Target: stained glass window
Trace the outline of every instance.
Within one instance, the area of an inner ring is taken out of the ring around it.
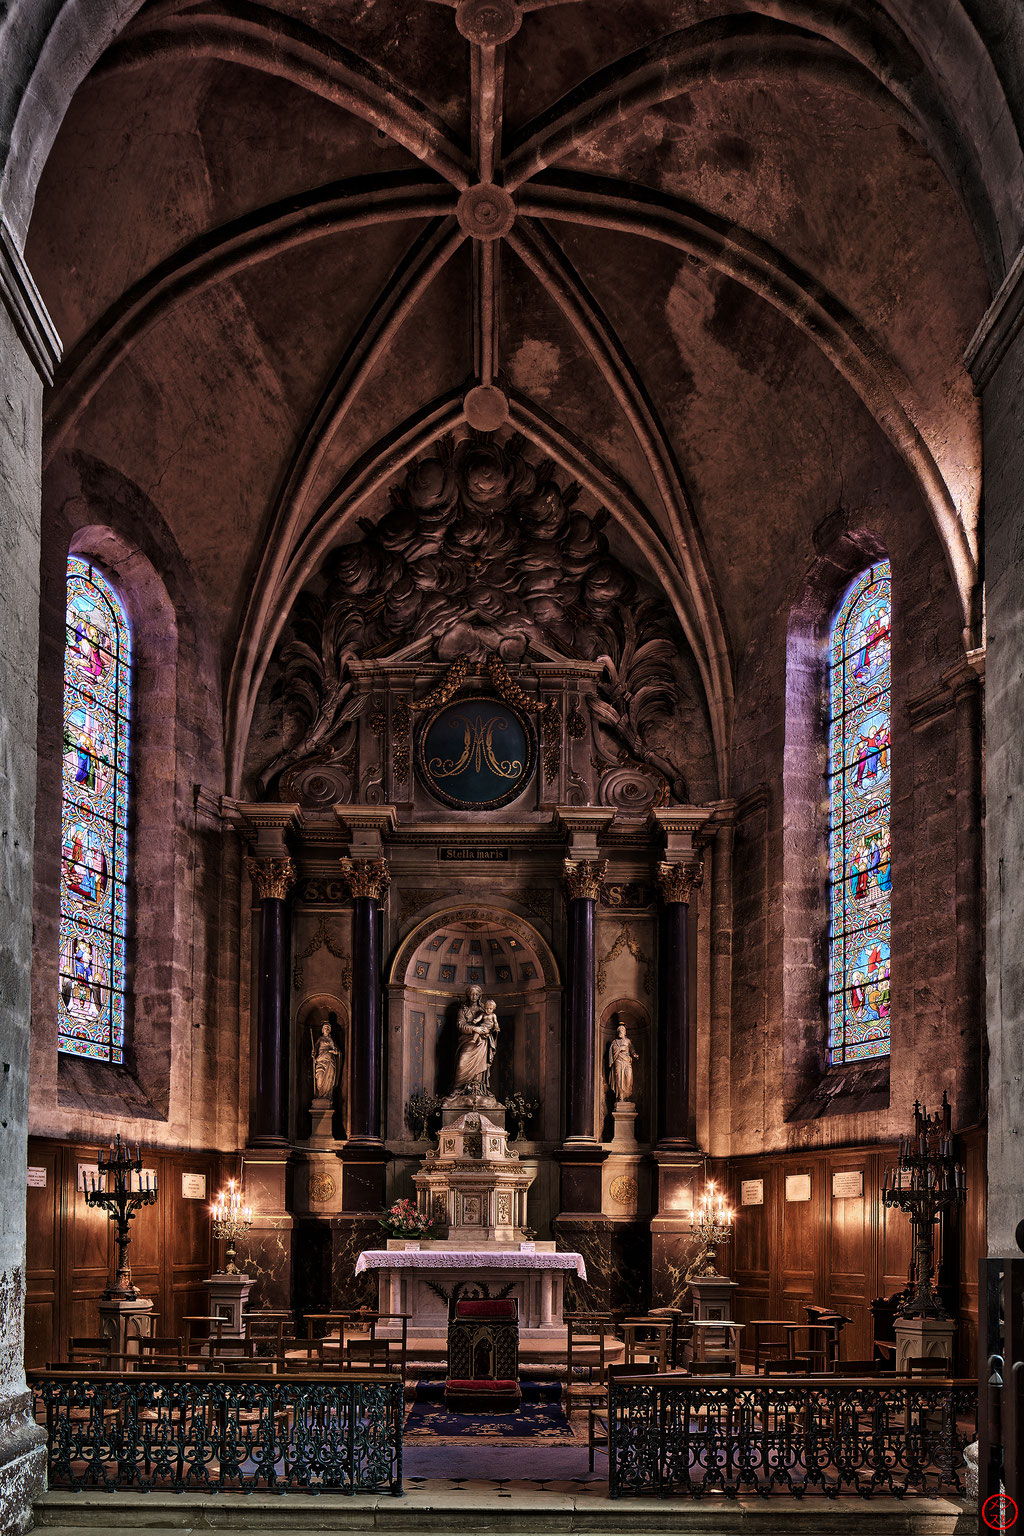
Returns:
[[[829,676],[829,764],[828,768],[830,901],[828,1058],[833,1065],[887,1055],[890,1048],[890,941],[891,933],[890,768],[890,569],[887,561],[867,569],[850,587],[838,609],[831,632]]]
[[[131,647],[129,623],[122,602],[106,577],[84,559],[69,557],[67,571],[63,725],[61,901],[58,1021],[58,1050],[115,1064],[123,1061],[125,1034],[127,832],[129,792],[129,713],[131,674]]]

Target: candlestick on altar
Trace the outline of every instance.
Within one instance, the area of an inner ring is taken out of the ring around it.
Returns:
[[[155,1182],[151,1183],[147,1174],[146,1188],[142,1187],[141,1169],[142,1165],[141,1151],[138,1144],[133,1155],[129,1145],[122,1142],[118,1132],[106,1155],[100,1151],[97,1156],[97,1166],[101,1181],[106,1175],[106,1188],[94,1174],[90,1175],[92,1188],[83,1191],[87,1205],[106,1209],[111,1220],[116,1223],[115,1239],[118,1255],[116,1276],[103,1293],[103,1300],[138,1300],[138,1294],[133,1285],[127,1251],[131,1243],[130,1224],[139,1208],[155,1203],[158,1191]],[[138,1187],[132,1188],[132,1173],[138,1174]]]

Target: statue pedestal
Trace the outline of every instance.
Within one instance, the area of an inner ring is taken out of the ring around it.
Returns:
[[[135,1300],[101,1299],[98,1304],[100,1334],[111,1340],[111,1350],[113,1354],[124,1356],[139,1354],[139,1340],[152,1335],[152,1299],[139,1296]]]
[[[209,1289],[210,1307],[210,1316],[225,1318],[221,1338],[244,1340],[243,1311],[254,1280],[246,1273],[234,1274],[223,1272],[216,1272],[203,1283]]]
[[[948,1318],[914,1317],[904,1318],[897,1315],[894,1321],[896,1347],[895,1374],[907,1374],[909,1358],[941,1358],[950,1362],[950,1373],[953,1368],[953,1342],[956,1326],[955,1320]]]
[[[639,1146],[635,1134],[636,1106],[633,1101],[617,1101],[613,1109],[613,1123],[612,1152],[634,1152]]]
[[[310,1144],[306,1147],[296,1147],[294,1157],[293,1203],[297,1212],[320,1216],[338,1214],[342,1211],[343,1191],[342,1165],[332,1139],[328,1146]]]
[[[732,1320],[733,1294],[738,1287],[736,1282],[730,1278],[716,1275],[696,1278],[689,1281],[694,1303],[693,1320],[711,1322]]]
[[[312,1146],[325,1146],[334,1147],[335,1139],[333,1130],[334,1110],[333,1099],[314,1098],[310,1105],[311,1130],[308,1143]]]

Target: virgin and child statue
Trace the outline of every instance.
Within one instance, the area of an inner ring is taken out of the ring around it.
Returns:
[[[477,984],[467,988],[465,1001],[460,1007],[457,1019],[459,1041],[455,1064],[452,1096],[463,1094],[493,1100],[491,1074],[500,1028],[494,999],[482,999],[482,988]]]

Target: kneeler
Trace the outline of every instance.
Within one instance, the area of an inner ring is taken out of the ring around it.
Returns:
[[[518,1408],[522,1396],[519,1381],[519,1300],[514,1299],[475,1299],[456,1301],[450,1313],[448,1329],[448,1372],[445,1390],[445,1403],[450,1409],[466,1411],[507,1411]]]

